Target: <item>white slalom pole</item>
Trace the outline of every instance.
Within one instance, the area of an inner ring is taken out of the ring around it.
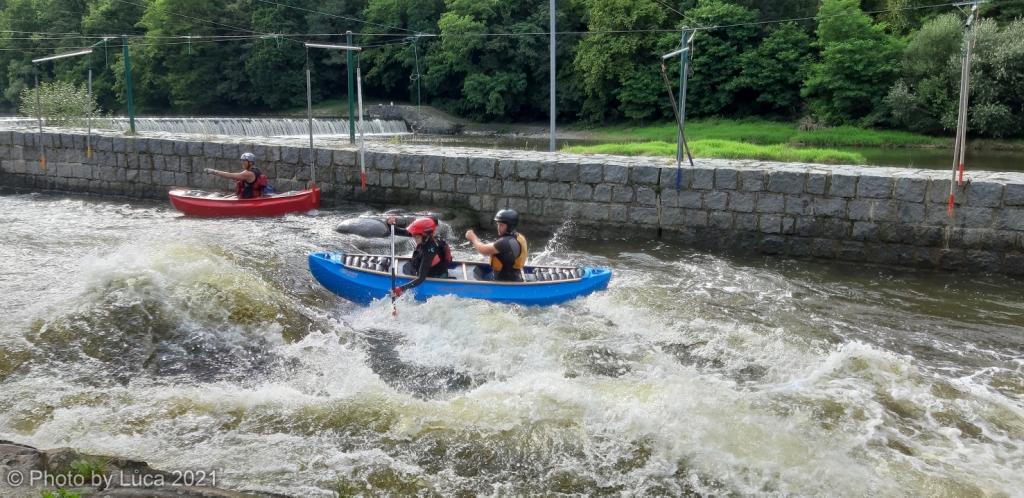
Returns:
[[[359,124],[360,147],[359,151],[360,173],[361,188],[364,192],[366,189],[366,178],[365,155],[365,143],[363,115],[363,110],[361,86],[361,72],[360,65],[357,64],[356,69],[357,93]]]
[[[311,73],[307,64],[306,75],[307,103],[307,110],[309,133],[310,165],[311,164],[310,174],[311,178],[311,183],[315,186],[315,176],[316,164],[313,137],[313,123],[311,103]]]

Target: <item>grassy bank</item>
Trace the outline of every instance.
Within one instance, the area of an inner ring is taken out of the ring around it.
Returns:
[[[949,139],[891,130],[878,130],[846,126],[801,131],[796,124],[761,120],[708,119],[688,121],[687,134],[694,156],[739,159],[757,159],[790,162],[806,162],[840,164],[866,164],[864,156],[855,150],[841,150],[859,147],[893,148],[920,147],[942,147],[950,145]],[[674,122],[643,126],[613,126],[587,130],[591,139],[608,143],[598,145],[569,147],[563,150],[580,153],[603,153],[625,155],[644,155],[675,156],[676,127]]]
[[[928,147],[949,146],[951,139],[893,130],[879,130],[845,126],[803,131],[794,123],[785,123],[761,120],[743,120],[709,119],[687,121],[687,138],[693,140],[727,140],[765,145],[774,144],[787,144],[793,146],[828,147]],[[645,126],[612,126],[588,130],[594,139],[610,142],[649,141],[675,142],[676,126],[672,122]]]
[[[784,162],[798,162],[836,164],[866,164],[864,156],[858,153],[831,149],[813,148],[799,148],[784,144],[761,145],[730,140],[712,139],[710,140],[696,140],[689,143],[692,154],[697,157],[736,159],[754,159]],[[674,157],[676,153],[676,144],[663,141],[652,141],[648,142],[614,143],[585,146],[575,146],[563,147],[563,151],[577,153],[593,153],[623,155],[645,155]]]

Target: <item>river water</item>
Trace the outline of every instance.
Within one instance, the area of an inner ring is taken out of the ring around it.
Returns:
[[[763,258],[747,259],[697,252],[654,241],[592,241],[575,238],[569,222],[550,237],[525,228],[542,262],[611,266],[616,273],[607,291],[552,308],[522,308],[446,297],[419,304],[403,297],[395,319],[387,302],[361,308],[332,296],[309,277],[304,257],[321,248],[385,252],[385,245],[333,232],[337,223],[362,211],[355,208],[261,220],[204,220],[184,218],[161,204],[129,204],[41,195],[2,195],[0,204],[0,437],[46,448],[68,446],[87,452],[139,458],[162,470],[217,469],[221,486],[302,496],[361,493],[466,495],[573,494],[682,495],[1021,496],[1024,481],[1024,285],[998,276],[969,276]],[[455,246],[457,256],[470,256],[465,244]]]

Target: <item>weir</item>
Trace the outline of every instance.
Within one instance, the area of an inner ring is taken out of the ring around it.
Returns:
[[[308,123],[307,119],[277,118],[199,117],[144,117],[135,119],[136,130],[143,132],[162,132],[176,134],[222,135],[256,137],[299,136],[308,134]],[[365,135],[380,136],[405,135],[410,132],[405,122],[401,120],[372,119],[356,125],[356,132],[360,131],[360,125]],[[313,135],[348,135],[348,121],[341,119],[313,119]],[[129,122],[127,118],[94,118],[92,126],[101,129],[123,132],[129,131]],[[0,125],[15,126],[30,126],[34,119],[26,118],[10,118],[0,120]]]
[[[558,225],[570,216],[581,230],[599,236],[660,237],[707,249],[876,263],[912,267],[1024,274],[1024,173],[973,172],[962,187],[954,185],[957,205],[952,219],[945,210],[951,183],[945,173],[925,170],[701,159],[695,167],[683,167],[680,189],[676,189],[676,168],[666,159],[379,144],[367,144],[367,190],[360,189],[356,147],[322,138],[316,142],[317,175],[325,207],[351,201],[393,205],[409,204],[469,207],[485,221],[497,209],[508,207],[518,210],[528,225]],[[202,173],[204,167],[231,168],[243,150],[254,152],[278,191],[303,188],[310,178],[308,145],[300,138],[247,139],[243,138],[104,134],[95,141],[93,158],[85,158],[85,132],[49,130],[43,133],[12,128],[0,132],[0,186],[164,200],[170,186],[224,189],[224,181]],[[49,161],[44,169],[36,159],[44,148]]]

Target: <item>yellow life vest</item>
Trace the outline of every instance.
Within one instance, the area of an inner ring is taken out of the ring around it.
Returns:
[[[513,235],[520,246],[520,253],[513,263],[513,269],[518,271],[523,269],[527,260],[528,254],[528,249],[527,242],[524,236],[518,232]],[[504,265],[497,255],[492,255],[490,261],[492,267],[495,273],[501,272],[504,267]]]

